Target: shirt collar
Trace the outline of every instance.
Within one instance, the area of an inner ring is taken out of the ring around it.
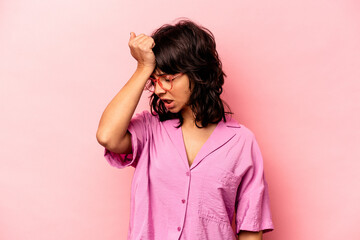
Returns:
[[[232,117],[227,115],[226,118],[226,122],[222,119],[218,124],[214,130],[211,135],[199,151],[190,168],[191,169],[195,167],[207,156],[225,144],[237,134],[234,128],[241,128],[240,124],[234,119]],[[184,163],[189,167],[188,161],[185,148],[182,131],[182,127],[176,128],[179,123],[179,119],[170,119],[172,120],[167,120],[162,123],[165,128],[168,135],[177,151]]]

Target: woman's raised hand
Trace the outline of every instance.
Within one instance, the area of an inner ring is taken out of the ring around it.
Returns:
[[[152,50],[152,49],[155,45],[155,43],[153,38],[144,34],[139,34],[137,37],[134,32],[130,32],[130,39],[128,44],[130,48],[131,54],[137,61],[138,63],[138,68],[150,68],[155,69],[156,62],[155,60],[155,56]]]

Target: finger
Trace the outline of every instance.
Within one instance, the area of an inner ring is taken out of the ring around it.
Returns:
[[[145,35],[139,35],[134,39],[133,40],[133,44],[136,45],[140,45],[141,42],[144,42],[142,41],[148,37]]]
[[[136,36],[137,35],[133,32],[130,32],[130,40],[134,39]]]
[[[138,37],[137,35],[135,39],[139,39],[145,37],[143,36],[147,36],[146,35],[142,33],[138,35]]]
[[[144,36],[144,34],[139,34],[137,37],[136,34],[134,32],[130,32],[130,37],[129,42],[132,41],[130,42],[134,42],[138,39]]]
[[[145,46],[149,49],[151,50],[149,51],[153,51],[151,49],[155,46],[155,42],[152,40],[147,41],[146,43],[143,43],[147,45]]]
[[[136,46],[144,51],[148,51],[149,49],[151,52],[151,48],[152,42],[149,37],[145,37],[147,38],[140,39],[139,42],[136,43]]]
[[[155,46],[155,42],[153,38],[149,36],[148,37],[148,38],[146,42],[146,43],[148,47],[153,48]],[[145,44],[145,41],[144,42]]]
[[[139,39],[138,43],[139,47],[141,45],[145,46],[144,45],[148,46],[149,45],[149,41],[150,41],[148,36],[144,36],[146,37]]]

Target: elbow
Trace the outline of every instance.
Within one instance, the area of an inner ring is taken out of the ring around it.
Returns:
[[[97,132],[96,137],[98,143],[107,149],[113,152],[118,153],[131,153],[127,146],[129,145],[127,144],[126,143],[126,139],[123,138],[119,140],[120,139],[117,139],[111,138],[106,135],[98,133]]]
[[[240,231],[239,235],[238,236],[238,240],[262,240],[263,232],[262,230],[261,230],[257,232],[247,231]]]
[[[96,138],[99,144],[105,147],[107,146],[109,141],[107,137],[99,131],[97,131],[96,136]]]

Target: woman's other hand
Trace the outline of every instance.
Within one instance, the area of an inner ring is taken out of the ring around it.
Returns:
[[[144,34],[139,34],[137,37],[134,32],[130,32],[130,39],[128,44],[130,48],[131,54],[137,61],[138,63],[138,68],[146,68],[155,69],[156,62],[155,60],[155,56],[152,50],[152,49],[155,45],[154,39],[151,37]]]

